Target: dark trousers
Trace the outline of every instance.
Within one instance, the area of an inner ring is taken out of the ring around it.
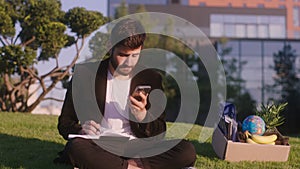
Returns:
[[[116,155],[102,148],[97,144],[94,141],[80,138],[76,138],[69,141],[68,142],[65,149],[65,152],[69,159],[72,165],[80,168],[81,169],[127,169],[128,165],[127,158],[122,156]],[[186,167],[193,166],[196,159],[196,154],[194,146],[189,142],[185,140],[182,140],[172,148],[160,154],[149,157],[143,158],[139,158],[142,162],[145,169],[180,169]],[[161,144],[168,144],[168,141],[162,141]],[[158,148],[158,143],[152,148]],[[146,149],[151,149],[151,146]]]

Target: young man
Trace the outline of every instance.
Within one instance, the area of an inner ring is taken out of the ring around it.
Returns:
[[[138,72],[138,62],[146,35],[143,27],[138,21],[131,19],[124,19],[117,23],[113,29],[111,35],[111,42],[113,46],[110,52],[110,57],[100,62],[95,81],[95,93],[98,106],[102,115],[102,119],[93,119],[79,122],[78,117],[72,97],[72,87],[68,89],[58,124],[59,133],[67,140],[69,134],[98,135],[103,127],[109,128],[120,135],[131,138],[133,140],[141,138],[148,138],[158,136],[163,137],[166,130],[165,113],[157,114],[149,110],[150,104],[147,93],[141,92],[138,93],[139,99],[131,96],[136,86],[143,85],[151,86],[151,91],[155,89],[162,90],[162,78],[159,73],[151,69],[139,69],[143,71]],[[195,150],[192,144],[184,140],[181,141],[172,148],[166,151],[150,157],[130,158],[121,156],[106,150],[91,139],[75,138],[69,140],[64,150],[63,154],[64,158],[74,166],[81,168],[94,169],[136,169],[140,168],[151,169],[175,169],[192,166],[195,162],[196,156]],[[168,144],[167,140],[162,142]]]

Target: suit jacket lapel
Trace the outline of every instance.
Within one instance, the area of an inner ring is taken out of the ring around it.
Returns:
[[[107,79],[108,67],[109,59],[105,59],[107,60],[101,61],[101,62],[98,69],[95,81],[95,92],[98,105],[100,112],[101,110],[102,115],[104,115],[106,98]]]

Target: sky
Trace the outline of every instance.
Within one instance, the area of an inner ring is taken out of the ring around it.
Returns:
[[[87,9],[88,10],[92,10],[101,12],[104,16],[107,16],[107,1],[109,0],[61,0],[62,5],[62,9],[65,11],[67,11],[72,8],[77,7],[83,7]],[[60,53],[61,60],[60,60],[62,64],[67,64],[69,63],[67,59],[68,56],[72,57],[75,56],[74,47],[75,46],[70,46],[72,47],[62,50],[61,55]],[[90,55],[88,45],[88,40],[90,39],[87,39],[85,43],[85,45],[79,59],[78,60],[79,62],[83,60],[84,60],[87,55]],[[91,35],[87,38],[90,38],[94,35]]]
[[[92,10],[101,12],[104,16],[107,16],[107,1],[109,0],[61,0],[62,5],[62,9],[65,11],[67,11],[72,8],[77,7],[83,7],[87,9],[88,10]],[[74,49],[69,49],[62,51],[61,55],[65,56],[66,55],[70,56],[68,55],[74,56]],[[86,43],[82,53],[82,58],[78,59],[81,61],[88,52],[88,45],[86,41]],[[62,62],[65,62],[63,59]],[[90,38],[92,36],[91,34]]]
[[[66,11],[71,8],[76,7],[84,7],[89,10],[94,10],[99,11],[104,15],[106,16],[107,14],[107,1],[109,0],[61,0],[62,4],[62,9]]]
[[[107,16],[107,0],[61,0],[62,6],[62,10],[67,11],[72,8],[75,7],[83,7],[87,9],[88,10],[92,10],[101,12],[104,16]],[[67,65],[71,62],[71,57],[72,59],[75,55],[75,48],[76,47],[72,46],[70,47],[62,50],[60,54],[59,59],[60,66]],[[53,61],[48,61],[50,62],[45,62],[37,66],[38,69],[40,74],[43,74],[53,69],[54,63]],[[59,89],[60,87],[60,83],[56,86],[58,89],[55,89],[48,94],[47,96],[55,97],[56,98],[60,99],[64,99],[65,93],[67,91]],[[85,46],[79,59],[78,62],[82,61],[89,52],[88,45],[88,41],[86,41]],[[56,104],[54,105],[62,106],[62,103],[57,102],[53,101],[45,101],[40,105]]]

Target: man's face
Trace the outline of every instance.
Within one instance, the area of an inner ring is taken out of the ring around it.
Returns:
[[[118,74],[126,76],[130,74],[132,70],[135,66],[137,63],[139,59],[142,46],[139,47],[135,49],[130,49],[126,47],[120,46],[113,48],[111,56],[111,61],[110,59],[111,64],[114,69]]]

